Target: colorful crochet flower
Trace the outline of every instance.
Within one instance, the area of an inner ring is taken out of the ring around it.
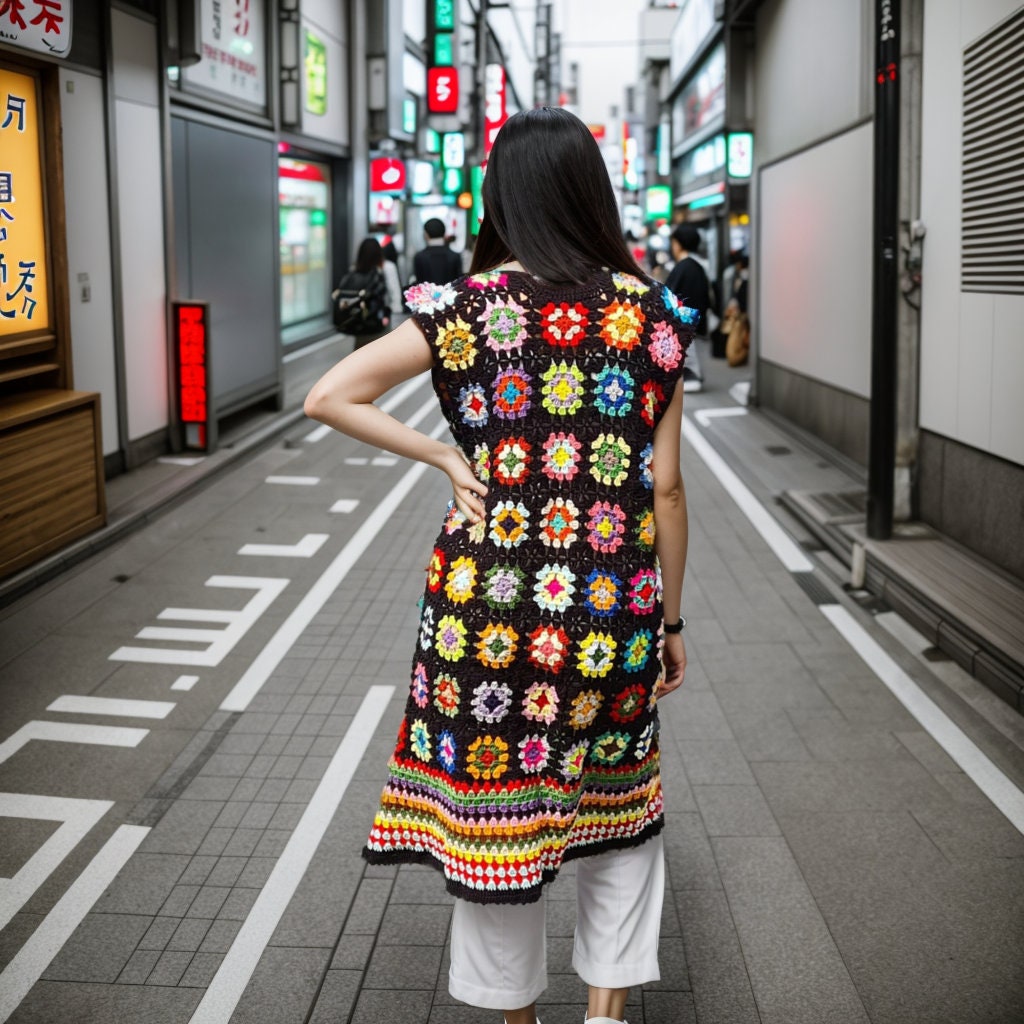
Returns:
[[[481,315],[477,318],[477,322],[482,323],[487,346],[498,353],[507,353],[519,350],[527,335],[526,309],[510,299],[488,299]]]
[[[501,287],[507,284],[507,275],[497,271],[485,271],[466,278],[467,287],[482,291],[490,288]]]
[[[630,741],[629,733],[609,732],[602,735],[595,740],[591,752],[591,760],[599,764],[614,765],[626,754]]]
[[[634,751],[634,755],[637,760],[642,760],[647,757],[650,750],[655,733],[656,724],[654,720],[649,721],[640,734]]]
[[[415,666],[411,681],[411,696],[413,700],[421,709],[426,707],[429,701],[429,696],[430,690],[429,683],[429,679],[426,668],[422,662],[418,662]]]
[[[422,611],[420,625],[420,634],[419,639],[420,645],[423,650],[429,650],[433,644],[434,624],[434,610],[429,606],[425,606]]]
[[[496,482],[509,486],[522,483],[529,475],[530,452],[531,446],[524,437],[503,438],[496,446],[492,460],[493,472]]]
[[[523,714],[528,720],[541,722],[547,725],[551,725],[557,717],[559,698],[555,687],[548,683],[542,682],[535,682],[527,690],[522,702]]]
[[[542,471],[550,480],[569,481],[577,474],[580,457],[581,444],[572,433],[552,432],[544,443],[542,458]]]
[[[593,690],[582,691],[574,697],[571,703],[569,721],[571,726],[575,729],[583,729],[589,726],[595,719],[604,700],[603,696],[600,691]]]
[[[613,272],[611,276],[616,289],[624,291],[628,294],[632,294],[641,295],[645,294],[650,290],[650,286],[634,275],[617,272]]]
[[[608,346],[624,351],[631,351],[640,341],[646,317],[641,308],[628,300],[621,302],[616,300],[601,309],[602,317],[600,335]]]
[[[588,520],[586,524],[588,542],[594,550],[604,553],[613,553],[622,545],[625,528],[626,515],[619,505],[605,501],[594,503],[588,510]]]
[[[441,673],[437,678],[434,685],[434,705],[440,713],[453,718],[457,715],[460,703],[460,687],[456,678],[446,673]]]
[[[577,667],[581,674],[589,678],[599,678],[607,675],[613,666],[615,653],[617,646],[616,642],[610,634],[592,631],[583,640],[578,642]]]
[[[516,547],[528,537],[529,511],[522,502],[503,501],[496,504],[492,510],[489,535],[496,545],[508,549]]]
[[[623,667],[626,672],[633,673],[641,671],[646,665],[649,659],[653,643],[652,633],[648,630],[637,630],[625,644]]]
[[[477,632],[478,640],[476,644],[478,660],[486,666],[494,669],[507,667],[514,659],[518,645],[519,635],[512,627],[501,624],[488,623],[483,629]]]
[[[482,443],[476,445],[474,449],[472,463],[475,474],[482,482],[488,482],[490,478],[490,452],[487,444]]]
[[[468,746],[466,758],[466,769],[474,778],[487,780],[498,779],[508,768],[509,755],[507,743],[499,737],[487,735],[476,739]]]
[[[589,458],[591,474],[600,482],[609,486],[618,486],[627,478],[630,461],[631,448],[625,438],[609,433],[599,434],[591,444],[591,454]]]
[[[555,564],[545,564],[535,575],[534,600],[542,610],[559,613],[563,612],[572,605],[572,596],[575,592],[574,584],[576,577],[567,566]]]
[[[581,740],[569,748],[563,756],[560,766],[560,770],[563,776],[568,780],[579,778],[583,771],[589,746],[589,741]]]
[[[440,733],[437,738],[437,759],[450,775],[455,769],[457,745],[453,735],[450,731],[445,730]]]
[[[404,293],[405,299],[412,312],[429,315],[439,312],[454,303],[457,298],[457,292],[450,284],[438,285],[428,282],[424,282],[409,287]]]
[[[539,533],[541,541],[547,546],[557,548],[567,548],[578,539],[576,531],[579,527],[579,511],[571,499],[551,498],[543,507],[539,524]]]
[[[584,605],[591,614],[597,617],[611,617],[618,611],[622,582],[615,574],[595,569],[587,577],[586,597]]]
[[[546,738],[538,734],[525,736],[518,744],[520,765],[524,773],[535,774],[543,770],[548,764],[550,749]]]
[[[623,417],[629,412],[634,394],[635,381],[631,374],[625,369],[609,363],[604,366],[602,370],[592,376],[595,381],[594,401],[597,408],[603,415]]]
[[[665,399],[664,392],[660,384],[650,379],[642,385],[641,408],[641,417],[649,426],[654,427],[658,416],[662,409]]]
[[[576,346],[583,337],[589,323],[587,308],[579,303],[571,305],[564,303],[557,304],[549,303],[540,310],[543,337],[553,346],[562,347]]]
[[[410,727],[409,744],[412,751],[421,761],[428,762],[431,757],[431,735],[425,722],[417,718]]]
[[[543,670],[557,674],[563,667],[570,643],[569,637],[563,629],[553,626],[539,626],[530,633],[530,641],[528,659],[532,664]],[[547,684],[535,683],[534,686],[542,686]]]
[[[437,329],[436,345],[444,368],[451,370],[464,370],[473,365],[477,353],[471,328],[461,317],[456,316],[454,324],[450,319]]]
[[[451,535],[462,529],[465,523],[465,516],[456,506],[454,499],[449,501],[444,522],[444,528],[446,535]]]
[[[657,576],[654,570],[645,568],[640,570],[630,581],[630,610],[639,615],[650,614],[654,610],[658,595],[658,585]]]
[[[474,695],[471,705],[474,717],[480,721],[495,723],[503,719],[507,714],[512,702],[512,689],[506,684],[494,681],[481,683],[474,689]]]
[[[541,379],[544,383],[542,404],[549,413],[562,416],[575,414],[583,404],[584,388],[584,375],[575,362],[569,364],[564,359],[559,363],[553,362],[541,375]]]
[[[435,642],[438,655],[446,660],[454,662],[459,661],[465,654],[467,630],[461,619],[451,615],[444,615],[439,622],[435,634]]]
[[[491,567],[484,576],[484,586],[483,599],[493,609],[501,610],[514,607],[521,601],[525,573],[516,566],[508,564],[499,564]]]
[[[483,387],[478,384],[472,384],[460,389],[459,394],[459,408],[463,421],[471,427],[480,427],[486,425],[489,415],[486,394]]]
[[[653,550],[655,541],[656,531],[654,514],[652,509],[647,509],[642,512],[637,525],[636,530],[637,544],[642,550],[649,551]]]
[[[610,715],[613,720],[620,723],[626,723],[636,718],[642,712],[646,699],[644,687],[638,684],[632,684],[616,694],[610,709]]]
[[[435,548],[432,554],[430,562],[427,569],[427,588],[432,593],[437,592],[441,586],[446,560],[444,553],[440,548]]]
[[[662,295],[665,307],[677,319],[684,324],[692,326],[696,325],[699,320],[699,311],[691,307],[687,307],[681,304],[677,296],[668,288],[664,286]]]
[[[477,569],[475,561],[467,556],[461,556],[452,562],[445,585],[445,592],[451,602],[458,604],[463,604],[472,598],[477,576]]]
[[[649,442],[640,453],[640,476],[643,486],[649,490],[653,488],[653,475],[652,471],[653,449],[653,442]]]
[[[467,532],[470,542],[474,544],[481,544],[485,538],[487,529],[486,522],[482,519],[469,525]]]
[[[648,348],[652,361],[662,368],[668,371],[674,370],[679,364],[682,358],[682,346],[675,331],[667,321],[660,321],[654,326]]]
[[[530,397],[532,393],[531,378],[520,365],[502,369],[493,380],[494,406],[495,414],[504,419],[518,419],[526,416],[530,407]]]

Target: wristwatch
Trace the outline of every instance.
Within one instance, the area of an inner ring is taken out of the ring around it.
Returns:
[[[681,615],[677,623],[673,624],[666,623],[664,626],[664,632],[667,634],[680,634],[686,625],[686,619]]]

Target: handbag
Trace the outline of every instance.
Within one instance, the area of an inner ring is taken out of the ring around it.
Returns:
[[[375,276],[381,276],[378,270],[366,275],[352,270],[344,276],[337,287],[332,293],[332,308],[334,325],[339,332],[356,335],[376,333],[382,330],[384,325],[377,293]]]

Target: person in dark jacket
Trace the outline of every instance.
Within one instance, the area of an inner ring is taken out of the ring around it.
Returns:
[[[429,218],[424,225],[425,248],[416,253],[414,260],[414,275],[417,283],[429,282],[440,285],[450,283],[463,274],[461,257],[447,246],[445,235],[445,224],[438,218]]]
[[[365,313],[352,325],[335,322],[339,329],[355,336],[354,348],[359,348],[378,338],[390,328],[392,311],[383,267],[384,259],[380,243],[372,236],[363,240],[358,249],[354,266],[344,275],[332,297],[335,302],[357,293],[364,293],[357,303]]]
[[[693,255],[699,250],[700,238],[698,230],[692,224],[682,223],[676,226],[671,235],[671,248],[676,262],[668,276],[666,286],[675,293],[684,305],[700,310],[700,318],[696,327],[696,337],[707,338],[707,312],[710,302],[710,290],[707,274],[703,266]],[[692,344],[687,351],[683,371],[684,391],[700,391],[703,386],[703,378],[696,344]]]

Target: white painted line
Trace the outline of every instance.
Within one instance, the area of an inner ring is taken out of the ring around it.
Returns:
[[[334,334],[318,342],[287,353],[282,358],[282,363],[288,363],[311,355],[324,348],[334,345],[342,345],[342,340],[341,336]]]
[[[435,395],[431,395],[417,410],[409,419],[405,421],[405,425],[411,428],[415,428],[419,423],[433,412],[438,411],[438,402]]]
[[[199,676],[191,675],[180,675],[171,686],[171,690],[182,691],[191,691],[194,686],[199,680]]]
[[[27,794],[1,793],[0,798],[0,817],[56,821],[62,823],[11,878],[0,878],[0,929],[3,929],[54,870],[113,805],[112,801],[78,799]]]
[[[109,698],[73,695],[61,695],[47,707],[47,711],[81,714],[91,714],[124,717],[137,717],[155,719],[164,719],[177,705],[173,702],[148,700]]]
[[[854,650],[922,726],[1020,832],[1024,833],[1024,794],[1013,783],[920,688],[867,632],[843,605],[820,605],[821,611]]]
[[[359,506],[359,499],[339,499],[330,507],[329,512],[339,514],[347,514],[352,512]]]
[[[190,1019],[190,1024],[228,1024],[257,965],[323,837],[382,717],[394,692],[393,686],[371,686],[355,715],[312,798],[200,1003]]]
[[[221,710],[244,711],[305,629],[324,605],[427,468],[426,463],[415,463],[400,479],[365,520],[268,642],[221,704]],[[439,437],[448,427],[443,420],[429,433],[432,438]]]
[[[732,406],[707,409],[699,409],[694,411],[694,418],[705,428],[710,425],[710,420],[714,418],[742,416],[747,415],[748,409],[741,407]]]
[[[304,436],[303,440],[313,443],[318,442],[330,434],[333,428],[327,424],[321,424]]]
[[[812,562],[719,455],[688,418],[683,416],[682,434],[744,513],[757,531],[790,572],[811,572],[814,567]]]
[[[206,644],[206,650],[188,650],[171,648],[123,646],[109,656],[110,660],[175,665],[215,667],[231,651],[289,583],[289,579],[239,576],[212,576],[205,583],[209,587],[258,591],[241,610],[173,608],[164,609],[158,617],[165,620],[223,622],[224,629],[192,629],[177,627],[144,627],[135,638]]]
[[[343,462],[347,465],[367,465],[370,460],[366,457],[346,457]]]
[[[265,482],[269,484],[282,485],[307,486],[315,486],[319,484],[321,478],[313,476],[297,476],[275,475],[266,477]]]
[[[397,464],[398,460],[397,457],[391,456],[382,456],[374,456],[370,461],[371,465],[376,466],[389,467]]]
[[[133,854],[150,830],[141,826],[121,825],[81,873],[9,963],[0,975],[0,1022],[6,1021],[16,1009],[87,914]]]
[[[149,729],[33,720],[25,724],[0,745],[0,765],[31,741],[61,742],[124,747],[136,747],[148,733]]]
[[[329,534],[307,534],[298,542],[292,545],[280,544],[245,544],[237,553],[241,555],[304,558],[309,558],[316,554],[325,542],[329,539]]]
[[[157,458],[157,462],[161,464],[173,465],[189,467],[199,464],[205,461],[205,456],[196,456],[192,457],[186,456],[164,456]]]
[[[408,380],[380,404],[379,408],[386,413],[390,413],[416,391],[425,382],[431,380],[429,371]],[[436,397],[434,401],[436,407]]]

